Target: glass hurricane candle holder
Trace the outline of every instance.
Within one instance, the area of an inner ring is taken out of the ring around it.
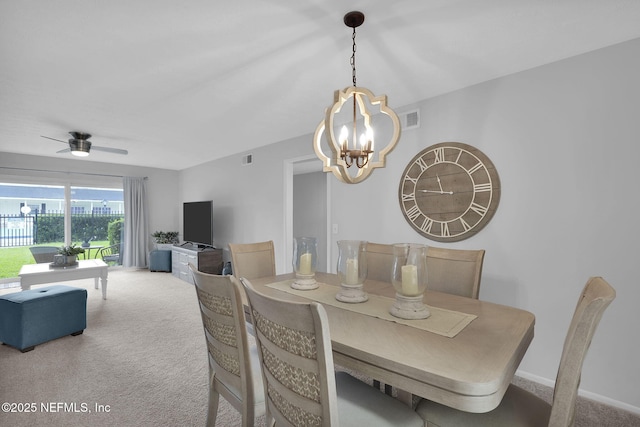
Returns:
[[[340,283],[340,290],[336,295],[336,299],[343,302],[352,303],[360,303],[368,300],[368,296],[363,290],[363,283],[367,275],[366,250],[367,241],[351,240],[342,240],[337,242],[339,251],[338,257],[337,272]]]
[[[318,288],[315,276],[317,261],[317,239],[314,237],[295,237],[294,241],[293,268],[295,272],[296,279],[291,285],[292,289],[306,290],[310,290]]]
[[[423,319],[430,316],[430,312],[423,302],[423,297],[427,284],[427,271],[426,256],[427,248],[425,245],[409,244],[397,244],[393,246],[394,257],[394,261],[392,269],[392,283],[396,291],[396,299],[389,311],[395,317],[406,319]]]

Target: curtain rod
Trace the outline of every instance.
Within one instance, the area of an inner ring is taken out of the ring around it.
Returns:
[[[124,178],[124,176],[118,175],[103,174],[83,172],[76,172],[48,170],[41,169],[21,168],[8,167],[4,166],[0,166],[0,169],[6,169],[22,171],[41,172],[45,172],[65,174],[69,175],[72,174],[81,175],[98,176],[109,177]],[[145,175],[144,179],[149,179]]]

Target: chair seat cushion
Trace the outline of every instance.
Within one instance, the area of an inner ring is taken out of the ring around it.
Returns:
[[[387,395],[344,372],[336,372],[336,384],[338,403],[338,416],[341,427],[349,426],[360,427],[388,426],[401,427],[408,426],[423,427],[423,420],[408,406],[398,400]]]
[[[427,400],[421,400],[417,407],[416,411],[428,425],[445,426],[468,426],[481,427],[485,426],[498,427],[502,426],[515,427],[531,427],[536,426],[547,427],[551,410],[551,405],[531,393],[512,384],[507,390],[499,406],[492,411],[480,414],[461,411]]]

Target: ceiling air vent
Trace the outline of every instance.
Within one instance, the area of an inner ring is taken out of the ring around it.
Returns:
[[[244,166],[252,164],[253,162],[252,154],[249,154],[242,157],[242,165]]]
[[[402,127],[405,130],[417,128],[420,126],[419,110],[414,110],[401,115]]]

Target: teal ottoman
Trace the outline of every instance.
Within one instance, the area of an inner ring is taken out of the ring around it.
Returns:
[[[172,268],[172,252],[169,250],[152,250],[150,253],[150,263],[149,268],[151,272],[171,272]]]
[[[86,310],[87,290],[61,285],[54,285],[0,296],[0,341],[24,352],[33,350],[35,345],[68,335],[80,335],[86,327]]]

